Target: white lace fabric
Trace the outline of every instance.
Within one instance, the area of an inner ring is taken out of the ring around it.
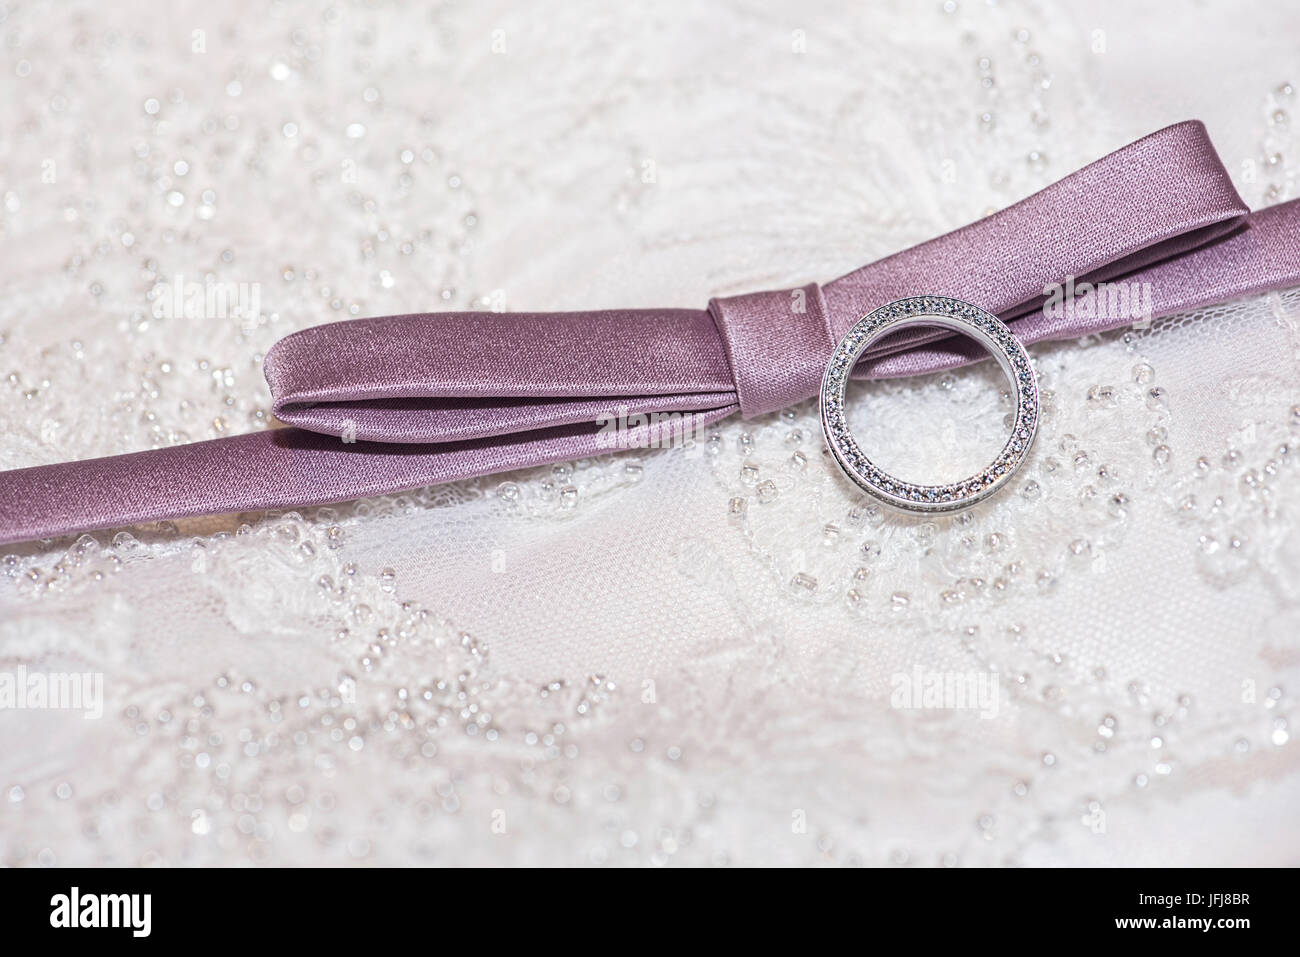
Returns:
[[[303,512],[218,517],[0,548],[0,672],[102,674],[104,715],[0,708],[0,864],[1297,864],[1300,762],[1288,723],[1300,674],[1300,293],[1283,291],[1091,339],[1032,347],[1045,397],[1040,435],[1021,476],[1000,496],[958,517],[905,519],[869,509],[824,456],[815,405],[721,423],[690,448],[642,450]],[[614,6],[590,1],[539,10],[527,5],[205,4],[24,5],[0,21],[7,135],[0,139],[4,295],[0,310],[0,468],[16,468],[246,432],[271,425],[260,359],[282,334],[338,318],[435,310],[701,306],[709,297],[826,279],[999,208],[1144,133],[1192,116],[1204,119],[1244,198],[1255,208],[1296,195],[1300,15],[1269,4],[1214,4],[1174,24],[1124,5],[959,4],[873,9],[864,5]],[[906,476],[939,480],[976,467],[1003,434],[1004,382],[988,363],[943,375],[855,387],[852,414],[863,445]],[[262,316],[155,317],[150,292],[177,277],[259,287]],[[997,709],[897,707],[899,676],[997,675]],[[1205,71],[1205,57],[1251,70]]]

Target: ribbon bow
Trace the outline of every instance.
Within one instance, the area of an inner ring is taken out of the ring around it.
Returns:
[[[0,473],[0,543],[185,516],[325,504],[608,452],[599,421],[616,408],[636,424],[628,444],[653,445],[671,428],[701,427],[738,411],[750,418],[814,396],[833,345],[857,319],[887,301],[921,293],[969,300],[1004,319],[1025,343],[1086,335],[1129,323],[1134,317],[1101,310],[1043,309],[1046,290],[1073,277],[1089,284],[1118,281],[1150,292],[1142,313],[1156,317],[1300,283],[1300,201],[1249,213],[1199,121],[1188,121],[1160,130],[971,225],[880,260],[824,285],[714,299],[707,309],[620,309],[567,313],[444,313],[361,319],[321,325],[288,335],[269,351],[264,368],[277,417],[291,427],[124,455]],[[855,376],[892,376],[927,373],[983,357],[968,340],[925,331],[884,343],[865,357]],[[668,423],[650,413],[681,414]]]

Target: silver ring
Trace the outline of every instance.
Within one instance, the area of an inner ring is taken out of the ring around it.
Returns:
[[[994,316],[969,303],[950,298],[928,296],[904,299],[886,304],[855,324],[835,348],[823,379],[820,397],[822,427],[830,452],[845,475],[864,492],[886,505],[909,512],[931,513],[961,510],[987,498],[1007,483],[1026,458],[1035,436],[1039,417],[1039,394],[1035,372],[1024,346],[1006,326]],[[986,468],[963,481],[940,485],[919,485],[899,480],[875,466],[859,447],[847,425],[844,403],[847,384],[853,366],[869,347],[884,336],[910,326],[944,327],[968,336],[983,345],[999,363],[1012,384],[1016,402],[1015,419],[1011,435],[998,457]]]

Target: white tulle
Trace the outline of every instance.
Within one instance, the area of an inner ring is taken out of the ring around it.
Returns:
[[[750,421],[726,420],[689,448],[646,450],[298,513],[217,517],[5,549],[0,582],[0,670],[104,675],[104,718],[57,711],[0,711],[0,864],[146,863],[977,864],[1297,863],[1300,761],[1287,724],[1300,674],[1300,293],[1284,291],[1083,341],[1032,347],[1046,400],[1037,446],[1013,488],[962,517],[903,519],[871,510],[829,466],[812,403]],[[166,8],[73,4],[9,10],[1,66],[13,133],[1,140],[5,297],[0,302],[0,467],[21,467],[250,431],[270,424],[260,358],[283,333],[334,319],[450,308],[547,309],[702,304],[711,296],[825,279],[997,209],[1138,136],[1188,116],[1204,118],[1243,196],[1256,207],[1296,194],[1296,13],[1268,4],[1216,4],[1176,21],[1122,4],[727,5],[591,3],[555,5],[173,4]],[[998,443],[1008,408],[997,369],[988,364],[943,375],[856,387],[854,413],[863,443],[907,477],[943,479],[974,469]],[[148,296],[159,281],[259,283],[262,318],[155,319]],[[995,710],[897,707],[900,677],[992,674],[1000,693]]]

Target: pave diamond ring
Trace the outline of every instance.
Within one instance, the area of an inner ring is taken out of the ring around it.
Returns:
[[[883,306],[854,325],[835,348],[823,379],[820,396],[822,426],[830,452],[847,477],[863,491],[884,504],[910,512],[930,513],[962,510],[991,495],[1008,482],[1025,459],[1035,437],[1039,414],[1039,393],[1035,374],[1024,346],[999,319],[972,304],[949,298],[925,296],[899,300]],[[943,327],[970,337],[985,347],[999,363],[1011,383],[1017,404],[1011,436],[996,459],[980,472],[959,482],[937,485],[920,485],[902,481],[881,470],[862,452],[847,425],[845,413],[845,392],[851,369],[867,349],[884,336],[912,326]]]

